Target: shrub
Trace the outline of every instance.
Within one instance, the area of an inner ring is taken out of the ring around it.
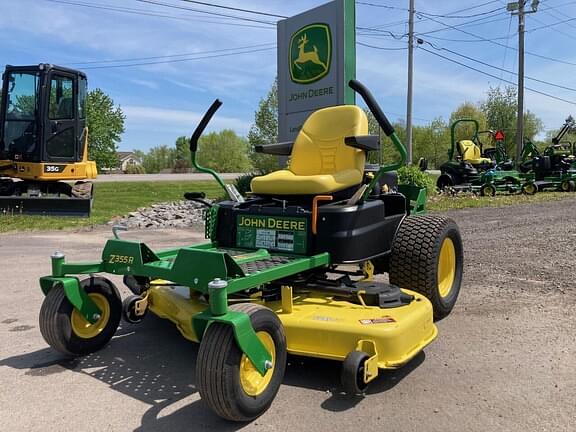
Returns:
[[[126,174],[144,174],[146,173],[144,167],[141,165],[136,164],[132,164],[127,166],[125,171],[123,172]]]
[[[398,169],[398,178],[399,184],[404,184],[413,185],[421,187],[425,187],[427,191],[431,193],[435,191],[435,184],[434,180],[430,175],[425,172],[421,171],[418,166],[413,165],[411,166],[404,166]]]

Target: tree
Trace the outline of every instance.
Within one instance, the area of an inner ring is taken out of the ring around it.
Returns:
[[[220,172],[249,172],[253,167],[248,154],[249,143],[245,138],[239,137],[233,130],[225,129],[219,132],[213,132],[200,137],[197,158],[200,165],[213,169]]]
[[[491,130],[503,130],[505,133],[505,142],[509,157],[515,155],[516,135],[517,105],[517,89],[512,86],[506,86],[504,89],[491,87],[488,91],[487,98],[480,106],[486,117],[488,126]],[[527,110],[524,114],[524,136],[532,140],[543,129],[543,123],[535,114]]]
[[[276,143],[278,140],[278,111],[277,80],[276,78],[267,96],[260,100],[259,107],[255,114],[255,118],[254,123],[251,127],[248,136],[250,158],[254,167],[262,171],[267,172],[273,171],[279,168],[278,158],[277,156],[261,154],[255,152],[255,146]]]
[[[176,146],[175,153],[175,158],[176,158],[173,169],[173,172],[178,173],[187,172],[191,167],[191,154],[189,146],[190,146],[189,138],[185,136],[181,136],[177,138],[175,145]]]
[[[413,132],[413,149],[415,162],[422,158],[428,160],[429,168],[437,168],[447,160],[447,151],[450,145],[449,129],[446,123],[441,117],[436,117],[429,125],[423,126],[415,126]]]
[[[488,124],[485,113],[481,110],[479,106],[471,102],[464,102],[456,108],[456,110],[452,112],[449,122],[449,128],[458,120],[463,119],[472,119],[478,121],[479,132],[488,129]],[[456,141],[467,139],[469,140],[473,138],[474,134],[474,126],[470,123],[465,122],[458,125],[455,130],[455,137]]]
[[[86,111],[87,113],[87,124],[89,131],[89,158],[95,161],[99,169],[116,167],[119,162],[117,156],[117,145],[124,130],[124,123],[125,117],[120,107],[115,105],[111,97],[106,94],[101,89],[97,88],[87,93]]]
[[[163,170],[168,169],[172,170],[176,159],[176,150],[166,145],[161,145],[152,148],[141,158],[143,167],[147,173],[157,173]]]

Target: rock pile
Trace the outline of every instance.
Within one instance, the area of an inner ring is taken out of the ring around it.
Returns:
[[[180,228],[191,227],[202,228],[204,223],[204,212],[207,208],[197,203],[189,201],[178,201],[172,202],[154,204],[149,207],[141,208],[123,217],[114,219],[108,223],[112,225],[120,224],[125,225],[130,229],[147,228],[172,228],[176,227]]]

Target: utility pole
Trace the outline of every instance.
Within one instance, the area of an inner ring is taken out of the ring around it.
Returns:
[[[414,40],[414,17],[415,11],[414,0],[410,0],[409,13],[409,42],[408,53],[408,78],[407,101],[406,129],[407,151],[407,164],[411,166],[413,157],[412,146],[412,111],[413,89],[413,62]]]
[[[529,13],[535,13],[539,4],[539,0],[532,0],[531,7],[531,11],[525,11],[525,5],[528,0],[520,0],[516,2],[507,3],[507,10],[514,15],[518,15],[518,34],[519,38],[518,47],[518,90],[516,140],[516,164],[520,163],[522,153],[524,138],[524,57],[524,44],[525,22],[525,15]]]

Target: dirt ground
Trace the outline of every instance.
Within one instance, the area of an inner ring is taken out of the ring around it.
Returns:
[[[45,233],[0,235],[0,311],[0,429],[8,431],[200,431],[204,430],[295,431],[347,431],[351,430],[388,431],[574,431],[576,426],[576,223],[576,199],[526,206],[465,210],[451,213],[462,230],[465,248],[465,275],[459,302],[451,315],[439,323],[440,338],[400,371],[383,373],[362,399],[349,399],[339,394],[339,363],[291,357],[284,382],[270,411],[250,424],[230,424],[214,416],[199,399],[194,375],[197,347],[183,339],[170,323],[150,316],[139,327],[123,324],[110,345],[100,352],[77,360],[66,360],[46,345],[38,330],[37,316],[43,299],[36,278],[50,272],[49,254],[57,249],[64,251],[71,260],[97,259],[105,239],[111,236],[107,229],[81,233]],[[156,247],[193,243],[200,235],[186,231],[127,232],[126,238],[140,238]]]

